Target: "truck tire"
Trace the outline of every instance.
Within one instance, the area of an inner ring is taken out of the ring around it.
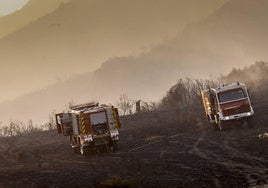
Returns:
[[[84,156],[87,156],[89,153],[89,146],[82,146],[81,144],[80,149],[80,154]]]
[[[107,147],[107,151],[110,153],[115,152],[117,149],[117,141],[110,141],[110,143],[105,147]]]
[[[216,121],[213,125],[214,130],[223,131],[225,127],[224,123],[225,125],[225,122],[220,119],[219,115],[218,115],[214,117],[216,118],[215,119]]]
[[[117,151],[118,147],[117,146],[117,141],[112,141],[113,149],[113,151]]]
[[[225,122],[219,119],[218,124],[218,128],[221,132],[222,131],[226,130],[226,127]]]
[[[73,147],[73,152],[76,153],[80,153],[80,149],[77,145],[77,147]]]
[[[217,130],[218,132],[219,128],[218,124],[214,123],[212,123],[211,126],[216,132]]]
[[[254,127],[254,118],[253,117],[249,117],[247,120],[247,125],[249,129],[250,127],[250,129]]]

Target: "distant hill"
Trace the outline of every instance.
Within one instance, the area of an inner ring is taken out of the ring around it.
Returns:
[[[9,15],[0,17],[0,38],[2,38],[19,30],[31,23],[57,9],[61,3],[65,2],[67,0],[30,0],[23,8]]]
[[[13,15],[8,16],[4,22],[8,22],[12,27],[24,23],[24,19],[29,21],[28,17],[35,19],[39,16],[40,18],[30,24],[0,40],[0,49],[1,65],[0,84],[5,92],[0,96],[0,100],[13,98],[25,93],[45,87],[54,82],[59,78],[64,79],[74,74],[89,72],[99,68],[102,63],[110,58],[133,55],[148,51],[151,47],[177,35],[190,22],[195,22],[208,15],[215,9],[222,5],[226,0],[203,0],[201,4],[199,0],[180,1],[174,0],[134,0],[71,0],[67,3],[62,4],[55,10],[56,5],[60,4],[60,0],[31,0],[24,8]],[[47,3],[46,11],[42,11]],[[7,79],[10,84],[5,84]],[[52,12],[47,14],[48,9]],[[41,18],[42,13],[46,14]]]
[[[114,103],[122,93],[127,93],[131,99],[157,100],[164,96],[169,87],[175,83],[177,79],[185,76],[199,78],[206,77],[210,77],[214,78],[221,74],[228,74],[232,69],[232,67],[242,67],[247,66],[259,60],[267,61],[267,54],[265,50],[268,46],[268,41],[266,36],[268,25],[266,21],[267,15],[268,2],[264,0],[232,0],[224,5],[208,17],[196,23],[189,25],[174,39],[166,41],[152,48],[147,52],[134,56],[118,57],[112,58],[103,63],[101,67],[95,71],[72,77],[68,80],[59,82],[53,86],[17,99],[12,102],[1,103],[2,109],[6,109],[1,115],[6,114],[2,117],[22,117],[26,118],[26,114],[38,120],[43,119],[52,109],[61,110],[67,102],[72,99],[76,102],[85,102],[94,99],[109,103],[110,102]],[[50,69],[52,73],[46,75],[51,77],[53,72],[61,68],[67,70],[64,64]],[[72,48],[62,51],[55,48],[49,49],[66,54],[70,54]],[[75,63],[69,66],[78,65],[74,59],[75,54],[71,54],[67,62],[72,61]],[[48,69],[36,60],[37,66],[43,70]],[[68,45],[63,40],[59,45]],[[47,39],[49,44],[55,44]],[[73,44],[71,38],[68,43]],[[36,75],[41,77],[40,71]],[[27,69],[27,63],[23,68]],[[74,73],[77,68],[73,68]]]

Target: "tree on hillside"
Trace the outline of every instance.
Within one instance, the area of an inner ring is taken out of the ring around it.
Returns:
[[[121,94],[118,103],[117,101],[117,106],[121,112],[122,115],[132,114],[132,109],[134,104],[133,100],[129,99],[128,95],[126,94]]]
[[[186,78],[184,79],[179,79],[177,83],[173,86],[171,88],[167,93],[167,95],[162,99],[160,107],[162,108],[177,109],[183,109],[193,105],[199,105],[200,101],[200,98],[201,90],[205,89],[214,85],[215,85],[215,82],[211,80],[201,80]]]

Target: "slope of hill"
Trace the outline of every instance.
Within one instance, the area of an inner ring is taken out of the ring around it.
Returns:
[[[26,113],[25,108],[29,109],[29,113],[37,119],[42,113],[42,117],[54,109],[62,109],[65,104],[72,99],[76,102],[84,102],[94,99],[109,103],[117,100],[122,93],[127,93],[129,97],[134,99],[157,100],[161,98],[172,84],[180,77],[189,76],[200,78],[211,75],[215,76],[222,73],[226,73],[230,71],[232,67],[243,66],[248,65],[260,59],[266,61],[266,55],[267,37],[264,33],[268,27],[268,22],[265,22],[267,13],[264,9],[268,7],[268,2],[261,0],[252,1],[248,0],[233,0],[225,5],[220,9],[206,19],[204,19],[196,24],[192,24],[185,29],[181,37],[166,42],[153,48],[148,52],[137,56],[112,58],[102,64],[101,68],[93,72],[72,78],[68,81],[59,83],[42,91],[18,99],[12,103],[7,103],[0,105],[4,108],[16,109],[16,113],[8,113],[6,109],[3,117],[22,117]],[[44,68],[39,61],[36,61],[39,67]],[[52,72],[60,68],[55,65],[54,69],[51,69]],[[52,75],[46,75],[52,77]]]
[[[244,127],[236,128],[226,131],[217,131],[208,129],[205,125],[206,118],[200,120],[195,116],[189,119],[185,117],[185,122],[171,121],[166,120],[172,115],[164,111],[160,113],[142,113],[127,117],[121,130],[117,153],[108,153],[102,148],[86,157],[74,153],[69,143],[69,138],[58,135],[56,130],[38,132],[5,138],[1,138],[0,149],[0,169],[1,187],[128,187],[156,187],[161,188],[186,187],[267,187],[268,172],[268,157],[267,116],[261,116],[261,120],[253,130]],[[263,108],[268,103],[263,103]],[[173,114],[176,118],[177,112]],[[264,112],[268,113],[267,108]]]
[[[55,82],[56,77],[67,77],[73,74],[78,73],[91,71],[99,67],[101,63],[111,57],[127,56],[131,54],[137,54],[142,51],[146,51],[152,45],[159,43],[167,38],[175,36],[187,23],[199,20],[200,18],[205,17],[227,0],[221,0],[216,2],[212,0],[204,0],[201,4],[199,0],[182,1],[170,0],[161,0],[156,2],[152,0],[145,1],[141,0],[132,1],[118,0],[109,1],[101,0],[75,0],[61,5],[57,10],[41,18],[24,28],[0,40],[0,53],[2,68],[1,80],[9,80],[9,85],[1,81],[2,88],[7,92],[5,96],[1,95],[0,100],[14,97],[26,92],[41,88],[51,83]],[[36,0],[30,2],[28,6],[36,6],[39,2]],[[43,4],[48,1],[42,1]]]
[[[198,24],[192,25],[186,29],[182,35],[178,40],[179,43],[183,44],[187,51],[200,53],[193,58],[188,56],[189,60],[193,59],[195,62],[200,62],[206,65],[210,65],[215,64],[217,68],[230,68],[235,65],[240,66],[247,65],[251,62],[258,60],[262,60],[267,61],[268,57],[265,51],[268,45],[268,41],[266,35],[268,28],[268,24],[266,20],[267,16],[265,10],[268,6],[268,2],[264,0],[251,1],[247,0],[243,1],[239,0],[234,0],[227,3],[219,10]],[[200,60],[200,56],[204,58]]]
[[[67,1],[65,0],[45,0],[47,1],[39,0],[30,0],[23,8],[11,14],[6,16],[0,17],[0,38],[1,38],[19,30],[26,26],[32,22],[49,13],[52,12],[57,9],[61,2]]]
[[[168,41],[154,48],[149,52],[138,57],[128,58],[116,58],[104,63],[100,70],[95,72],[96,80],[101,80],[96,84],[100,95],[106,91],[104,88],[108,87],[107,91],[111,90],[117,86],[123,86],[125,92],[129,93],[132,97],[141,97],[154,99],[162,95],[168,88],[173,83],[180,77],[195,77],[199,78],[219,75],[228,73],[234,67],[241,67],[249,65],[259,60],[268,61],[266,50],[268,46],[268,39],[265,34],[268,28],[267,18],[265,8],[268,8],[268,2],[264,0],[251,1],[235,0],[225,4],[223,7],[207,18],[195,24],[188,26],[181,35],[175,40]]]

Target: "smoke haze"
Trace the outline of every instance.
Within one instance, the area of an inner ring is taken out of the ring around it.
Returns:
[[[175,0],[149,0],[145,1],[141,0],[115,0],[111,1],[101,0],[75,0],[59,4],[63,1],[57,0],[50,0],[46,1],[40,0],[31,0],[24,8],[13,14],[0,19],[0,27],[4,35],[11,33],[0,41],[0,48],[1,66],[2,74],[0,74],[2,90],[6,91],[0,95],[0,100],[11,99],[25,93],[44,88],[58,80],[67,78],[73,75],[92,71],[100,67],[103,62],[112,57],[117,57],[135,55],[148,50],[153,46],[162,42],[169,38],[175,37],[188,23],[195,22],[205,17],[211,13],[225,2],[224,0],[217,1],[211,0],[200,1],[196,0],[179,1]],[[10,84],[5,84],[7,79]]]
[[[1,57],[10,64],[3,65],[3,78],[10,80],[9,85],[2,79],[2,84],[9,96],[14,96],[15,89],[21,93],[34,90],[39,87],[40,91],[27,94],[12,101],[2,103],[3,113],[3,118],[31,118],[38,120],[45,119],[48,113],[54,110],[63,110],[68,101],[72,100],[78,103],[95,100],[107,103],[114,103],[122,93],[128,94],[130,98],[148,101],[156,101],[163,97],[170,87],[181,77],[207,78],[229,73],[233,67],[242,67],[250,65],[259,60],[267,61],[267,55],[266,50],[268,46],[266,33],[268,28],[267,15],[268,2],[264,0],[232,0],[227,2],[221,1],[201,1],[152,1],[108,1],[93,1],[78,0],[62,5],[54,12],[0,41]],[[61,78],[67,74],[69,79],[60,79],[54,85],[48,86],[57,76]],[[16,56],[12,56],[10,52],[15,52]],[[139,48],[144,45],[150,48]],[[69,77],[74,74],[78,75]]]

